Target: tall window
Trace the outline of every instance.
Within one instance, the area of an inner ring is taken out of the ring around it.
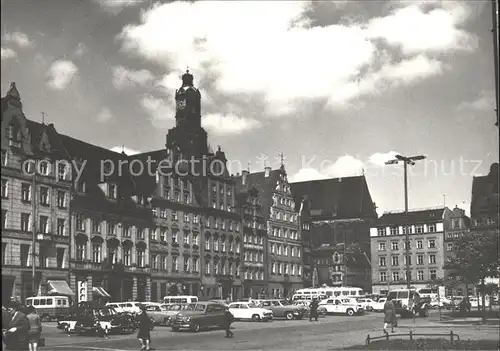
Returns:
[[[386,228],[377,228],[377,232],[378,236],[386,236]]]
[[[46,216],[40,216],[39,221],[39,229],[38,227],[39,232],[44,234],[48,234],[49,230],[49,218]]]
[[[192,244],[195,245],[199,245],[199,238],[198,234],[194,233],[192,235]]]
[[[431,280],[435,280],[437,277],[436,270],[430,270],[430,278]]]
[[[45,187],[40,187],[40,204],[45,206],[49,205],[49,188]]]
[[[163,227],[161,227],[160,230],[160,242],[166,242],[167,238],[167,229]]]
[[[100,243],[96,243],[92,244],[92,261],[95,263],[99,263],[101,262],[102,254],[101,252],[102,246]]]
[[[213,249],[214,251],[218,251],[219,249],[219,242],[217,238],[214,238],[213,243]]]
[[[386,257],[382,257],[384,256],[380,257],[379,258],[379,266],[383,267],[386,266]]]
[[[184,231],[183,242],[183,243],[188,245],[190,244],[189,241],[189,236],[190,236],[188,231]]]
[[[8,196],[8,180],[6,179],[1,179],[1,197],[3,198],[7,198]]]
[[[110,220],[107,222],[108,226],[108,235],[116,235],[116,229],[117,225],[116,222]]]
[[[57,193],[57,204],[58,208],[62,208],[61,209],[66,207],[66,193],[63,191],[58,190]]]
[[[39,260],[39,266],[42,267],[48,267],[48,248],[40,245],[38,254]]]
[[[137,262],[136,262],[138,267],[144,267],[145,263],[145,253],[143,249],[137,249]]]
[[[112,199],[116,199],[117,196],[116,185],[112,184],[109,184],[108,187],[108,198]]]
[[[417,264],[420,265],[425,264],[423,263],[424,261],[424,256],[422,255],[418,255],[417,258]]]
[[[430,239],[429,241],[428,239],[428,248],[436,248],[436,243],[434,239]]]
[[[81,214],[77,214],[76,217],[76,229],[81,231],[85,231],[85,217]]]
[[[397,256],[392,256],[392,266],[398,266],[399,264],[399,257]]]
[[[160,264],[159,269],[163,271],[166,271],[167,270],[166,257],[165,255],[161,255],[160,258]]]
[[[199,259],[195,257],[192,261],[193,271],[194,272],[196,273],[199,272]]]
[[[22,201],[25,202],[30,202],[31,200],[31,184],[27,183],[22,183],[21,186],[21,191]]]
[[[211,272],[211,268],[210,261],[208,260],[205,261],[204,271],[205,275],[209,275]]]
[[[399,231],[397,230],[400,228],[396,227],[391,227],[390,230],[390,234],[393,235],[398,235]]]
[[[29,255],[30,245],[26,244],[21,244],[20,247],[20,256],[21,266],[23,267],[27,267],[29,262]]]
[[[154,270],[158,269],[157,268],[157,263],[158,255],[156,254],[152,254],[151,257],[151,268]]]
[[[21,216],[21,231],[23,232],[27,232],[31,231],[30,224],[30,219],[31,215],[28,213],[22,213]]]
[[[125,266],[130,266],[131,264],[131,248],[124,248],[123,251],[123,262]]]
[[[99,220],[95,219],[93,219],[92,222],[92,232],[95,233],[101,233],[101,222]]]
[[[428,232],[435,232],[437,231],[436,224],[429,224],[428,227]]]
[[[144,233],[144,229],[142,228],[137,228],[137,239],[142,240],[145,238]]]
[[[399,272],[392,272],[392,280],[395,281],[399,281],[400,279]]]
[[[418,233],[423,233],[424,231],[424,226],[420,224],[421,225],[415,225],[415,233],[420,234]]]
[[[436,264],[436,255],[432,254],[430,255],[429,256],[429,264]]]
[[[190,264],[190,258],[188,257],[184,257],[184,272],[190,272],[190,267],[189,262]]]
[[[417,240],[417,249],[422,249],[423,247],[423,241],[421,240]]]
[[[56,253],[56,260],[57,268],[65,268],[63,267],[64,263],[64,260],[65,248],[57,248]]]
[[[417,279],[420,280],[424,280],[424,272],[423,270],[419,270],[418,272],[417,270]]]
[[[76,246],[76,260],[79,261],[83,261],[85,258],[85,244],[81,243],[77,243]]]
[[[208,237],[205,237],[205,250],[210,251],[210,237],[206,236]]]
[[[395,250],[399,250],[399,247],[398,242],[391,242],[391,249],[397,251]]]
[[[447,250],[448,252],[453,251],[453,243],[449,243],[451,242],[447,243]]]
[[[174,229],[172,231],[172,244],[177,244],[178,242],[178,231]]]
[[[65,219],[61,218],[58,218],[57,221],[57,235],[62,236],[66,235],[65,234]]]
[[[386,243],[384,242],[379,242],[378,245],[378,250],[381,251],[386,251]]]
[[[179,270],[178,263],[178,257],[176,256],[172,256],[172,269],[175,273],[176,272]]]

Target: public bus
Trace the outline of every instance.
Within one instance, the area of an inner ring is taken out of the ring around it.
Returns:
[[[337,297],[340,296],[357,298],[364,297],[365,293],[364,293],[363,289],[355,287],[320,287],[316,288],[312,288],[298,289],[292,298],[294,301],[303,300],[311,300],[314,298],[321,300],[333,296]]]
[[[26,306],[33,306],[40,317],[42,321],[47,322],[55,320],[59,317],[66,316],[69,312],[70,305],[69,304],[69,298],[66,296],[38,296],[34,297],[28,297],[26,300]]]

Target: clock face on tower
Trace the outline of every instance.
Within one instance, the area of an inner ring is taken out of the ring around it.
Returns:
[[[176,106],[177,110],[183,110],[186,106],[186,100],[184,99],[180,100],[179,100],[176,102]]]

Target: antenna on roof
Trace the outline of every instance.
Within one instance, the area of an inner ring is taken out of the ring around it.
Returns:
[[[43,112],[41,112],[42,120],[42,124],[44,124],[45,117],[45,113]]]
[[[124,144],[122,144],[122,153],[124,153]]]
[[[248,161],[248,163],[247,168],[249,173],[250,173],[251,165],[251,161]]]
[[[284,155],[282,151],[279,155],[280,157],[280,165],[283,166],[284,164]]]

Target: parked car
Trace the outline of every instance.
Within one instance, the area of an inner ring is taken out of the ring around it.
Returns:
[[[378,301],[374,302],[372,305],[373,311],[378,312],[383,312],[385,303],[388,300],[385,298],[379,298]]]
[[[84,305],[76,308],[66,317],[60,318],[57,322],[57,327],[69,333],[86,334],[91,334],[99,331],[99,329],[108,331],[106,333],[118,333],[133,332],[137,328],[133,320],[124,315],[120,315],[113,309],[108,307]]]
[[[229,304],[229,311],[233,314],[234,319],[239,320],[251,320],[256,322],[263,321],[268,321],[273,319],[273,314],[272,310],[259,307],[251,303],[245,302],[237,302]]]
[[[366,312],[367,311],[371,311],[374,309],[373,307],[375,303],[375,301],[369,298],[357,298],[357,302],[362,305]]]
[[[263,300],[259,301],[261,306],[266,309],[270,309],[273,313],[273,318],[286,318],[287,320],[298,319],[302,319],[306,312],[306,310],[291,303],[286,300],[273,299],[271,300]]]
[[[151,304],[145,304],[146,308],[146,311],[148,315],[155,325],[169,325],[169,317],[172,315],[168,313],[169,311],[168,307],[172,306],[171,305]]]
[[[226,319],[224,306],[218,303],[210,302],[196,302],[188,305],[188,308],[175,315],[171,322],[172,331],[178,331],[181,329],[187,329],[197,333],[203,328],[212,327],[216,326],[221,328],[224,324]]]
[[[363,314],[365,310],[364,309],[362,304],[358,303],[356,299],[354,298],[340,297],[335,298],[331,298],[321,301],[319,305],[325,307],[329,314],[346,314],[350,316]]]
[[[114,305],[118,305],[123,311],[136,314],[141,312],[140,311],[140,307],[142,303],[140,302],[132,302],[128,301],[130,302],[114,302],[106,303],[106,306]]]

